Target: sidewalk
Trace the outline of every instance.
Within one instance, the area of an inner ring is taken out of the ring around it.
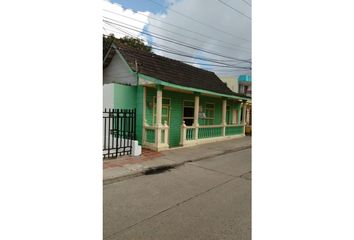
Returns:
[[[213,157],[227,153],[237,151],[251,147],[251,137],[247,136],[244,137],[223,141],[199,145],[192,147],[176,148],[160,152],[155,152],[147,149],[143,149],[142,155],[138,157],[126,156],[111,160],[103,160],[103,185],[123,180],[132,177],[150,173],[156,171],[176,167],[187,162],[193,162]]]

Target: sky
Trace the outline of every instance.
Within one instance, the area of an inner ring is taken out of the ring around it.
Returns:
[[[116,37],[130,36],[139,37],[148,45],[152,46],[154,53],[181,61],[194,66],[215,72],[219,76],[237,76],[245,74],[251,74],[251,28],[252,23],[251,8],[251,0],[111,0],[103,0],[103,34],[113,33]]]

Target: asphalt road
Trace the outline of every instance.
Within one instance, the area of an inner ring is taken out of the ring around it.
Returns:
[[[175,169],[151,175],[146,175],[111,184],[105,185],[103,195],[103,236],[105,240],[123,239],[128,240],[137,239],[152,240],[195,240],[199,239],[208,240],[230,239],[237,240],[251,240],[251,148],[237,152],[229,153],[217,157],[183,165]]]

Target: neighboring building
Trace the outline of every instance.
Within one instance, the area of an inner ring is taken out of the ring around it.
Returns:
[[[136,108],[136,128],[137,140],[144,147],[159,151],[170,147],[185,146],[244,136],[245,132],[245,123],[246,103],[250,98],[242,94],[234,93],[212,72],[197,68],[172,59],[130,48],[124,45],[113,43],[104,60],[103,82],[104,86],[104,107],[113,108]]]
[[[247,75],[240,75],[238,79],[238,92],[246,95],[251,97],[252,93],[252,85],[251,76]]]
[[[250,75],[241,75],[237,78],[236,76],[230,76],[220,77],[221,80],[226,83],[229,88],[236,93],[240,93],[250,97],[252,96],[252,80]],[[251,134],[252,118],[252,106],[251,101],[247,101],[246,120],[246,132],[250,134]]]
[[[228,88],[234,92],[236,93],[240,92],[238,90],[238,78],[237,80],[236,76],[223,76],[218,78],[221,78],[219,79],[226,83]]]
[[[252,96],[252,81],[251,76],[247,75],[240,75],[238,79],[238,92],[250,97]],[[251,103],[247,105],[246,110],[246,133],[251,135],[252,129],[252,105]]]

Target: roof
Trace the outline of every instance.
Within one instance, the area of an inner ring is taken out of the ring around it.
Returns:
[[[138,63],[139,73],[170,83],[188,87],[196,88],[214,92],[222,94],[231,95],[250,98],[245,95],[236,93],[230,90],[224,82],[223,82],[212,72],[189,65],[173,59],[168,58],[155,54],[132,48],[120,43],[116,43],[115,45],[131,69],[136,72],[135,60]]]

